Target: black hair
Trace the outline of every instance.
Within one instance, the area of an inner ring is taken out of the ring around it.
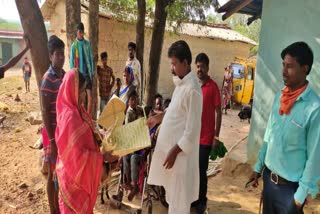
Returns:
[[[79,30],[83,32],[84,32],[84,25],[81,21],[77,26],[77,30]]]
[[[100,57],[101,59],[108,58],[108,55],[106,51],[104,53],[103,51],[100,55]]]
[[[138,92],[137,94],[136,90],[134,90],[129,94],[128,99],[128,101],[131,97],[135,97],[138,98]]]
[[[120,82],[121,84],[121,79],[120,78],[116,78],[116,82]]]
[[[309,69],[308,67],[307,76],[310,72],[312,67],[313,61],[313,53],[312,49],[308,46],[308,44],[302,41],[298,42],[293,43],[284,49],[281,53],[281,58],[284,59],[286,55],[290,55],[292,57],[296,58],[297,62],[302,66],[303,65],[308,65]]]
[[[84,75],[80,73],[82,72],[77,72],[79,76],[79,88],[81,88],[86,82],[86,80],[84,76],[82,76]]]
[[[133,42],[129,42],[128,44],[128,48],[132,48],[132,49],[136,50],[136,44]]]
[[[158,98],[162,100],[163,98],[161,94],[156,94],[154,97],[155,100]]]
[[[51,54],[52,55],[56,49],[65,48],[65,45],[63,41],[55,35],[51,35],[53,36],[50,36],[48,43],[48,48],[49,54]]]
[[[171,99],[165,99],[163,105],[164,110],[165,109],[168,108],[169,104],[171,103]]]
[[[123,72],[125,72],[131,75],[132,73],[133,75],[133,70],[131,66],[126,66]]]
[[[200,62],[205,64],[208,66],[209,66],[209,58],[205,53],[201,53],[199,54],[198,54],[195,60],[195,64],[196,63]]]
[[[183,40],[179,40],[171,45],[168,51],[168,57],[175,57],[180,60],[181,63],[182,61],[186,59],[188,63],[188,65],[191,65],[192,59],[192,55],[189,47],[187,43]]]
[[[148,118],[150,115],[151,110],[152,112],[152,106],[145,106],[144,108],[145,116],[146,114]]]

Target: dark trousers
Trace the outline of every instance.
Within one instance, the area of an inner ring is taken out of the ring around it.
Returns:
[[[272,182],[270,178],[271,174],[270,170],[266,167],[263,173],[263,175],[264,186],[263,187],[263,214],[303,214],[303,206],[302,209],[298,209],[295,203],[294,199],[294,195],[298,187],[298,183],[297,182],[293,183],[294,182],[287,184],[276,184]]]
[[[200,177],[199,199],[198,202],[201,205],[206,206],[207,200],[207,182],[208,184],[207,171],[208,167],[209,159],[210,152],[212,147],[210,146],[200,145],[199,161]]]

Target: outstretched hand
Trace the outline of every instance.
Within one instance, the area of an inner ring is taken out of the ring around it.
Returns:
[[[153,117],[149,117],[147,121],[147,126],[150,128],[148,129],[152,129],[157,123],[157,119],[156,116],[151,116]]]
[[[103,158],[104,162],[106,162],[111,163],[119,160],[119,156],[112,155],[112,154],[111,152],[107,152],[103,154]]]
[[[154,116],[149,117],[147,121],[147,126],[148,124],[149,129],[151,129],[156,126],[156,125],[161,123],[163,119],[164,115],[163,111],[162,113],[159,113]]]

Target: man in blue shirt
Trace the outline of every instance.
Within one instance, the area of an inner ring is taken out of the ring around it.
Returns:
[[[320,179],[320,127],[319,123],[320,119],[320,99],[316,93],[310,87],[306,79],[310,72],[313,62],[313,53],[310,47],[304,42],[297,42],[290,45],[282,51],[281,56],[283,60],[283,79],[285,87],[276,95],[268,122],[264,138],[264,144],[260,150],[257,162],[254,167],[254,171],[250,178],[253,180],[253,186],[258,186],[258,179],[262,173],[264,183],[263,192],[263,214],[284,213],[303,213],[303,207],[310,199],[315,197],[318,191],[318,183]]]
[[[83,23],[80,22],[77,27],[77,36],[71,47],[70,56],[70,68],[78,68],[79,70],[83,75],[86,79],[87,104],[87,111],[90,115],[91,114],[92,102],[92,97],[91,93],[92,89],[92,82],[94,74],[94,70],[93,61],[90,42],[88,40],[84,39],[84,27]]]

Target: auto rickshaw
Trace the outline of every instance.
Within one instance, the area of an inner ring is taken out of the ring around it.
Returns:
[[[235,57],[234,61],[231,64],[232,71],[233,77],[233,82],[232,86],[233,90],[232,101],[239,104],[249,104],[252,99],[253,99],[254,85],[255,74],[256,66],[256,59],[254,58],[244,59],[246,58]]]

